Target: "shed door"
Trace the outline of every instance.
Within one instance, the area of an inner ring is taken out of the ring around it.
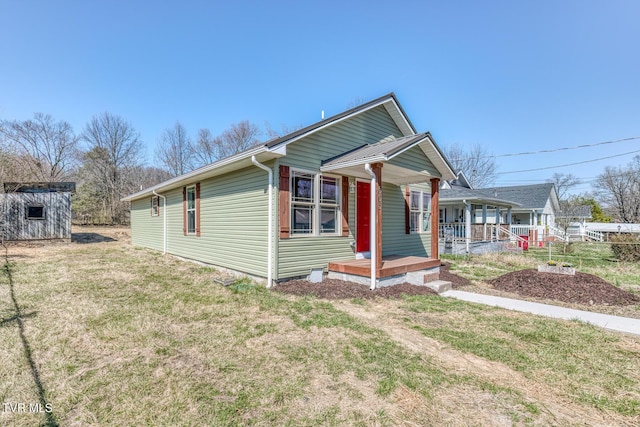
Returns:
[[[356,194],[356,252],[366,252],[370,251],[370,183],[367,182],[357,181]]]

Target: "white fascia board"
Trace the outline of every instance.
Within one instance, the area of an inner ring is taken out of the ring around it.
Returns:
[[[430,139],[432,138],[427,137],[428,142],[428,146],[425,148],[425,144],[421,143],[420,147],[427,158],[431,159],[430,154],[435,154],[437,157],[436,162],[432,161],[442,176],[442,179],[448,180],[455,179],[456,175],[454,171],[449,167],[448,162],[444,158],[440,152],[436,147],[435,143]],[[429,149],[433,153],[430,153],[426,150]],[[450,175],[447,178],[447,172]],[[438,163],[440,163],[440,167],[438,167]]]
[[[391,102],[395,108],[396,113],[400,118],[402,122],[398,126],[405,136],[409,136],[417,134],[413,130],[413,128],[397,103],[395,99],[391,98]],[[387,111],[394,121],[394,122],[398,123],[394,113],[390,111],[387,103],[385,101],[385,107]],[[403,124],[406,129],[403,130]]]
[[[125,197],[120,200],[125,201],[130,201],[150,196],[155,191],[160,192],[172,189],[186,183],[192,183],[200,177],[212,172],[225,166],[229,166],[237,162],[248,159],[250,160],[252,156],[256,156],[265,153],[272,154],[274,158],[286,155],[286,146],[271,150],[264,146],[260,146],[220,160],[187,173],[163,182],[138,192]]]

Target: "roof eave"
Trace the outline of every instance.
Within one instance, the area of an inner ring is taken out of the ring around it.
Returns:
[[[201,180],[225,173],[231,172],[238,169],[241,164],[244,168],[242,162],[252,158],[252,156],[256,156],[259,161],[266,161],[286,155],[286,149],[283,147],[271,149],[263,145],[217,161],[187,173],[160,183],[125,197],[120,200],[125,201],[131,201],[150,196],[157,192],[165,192],[169,190]]]

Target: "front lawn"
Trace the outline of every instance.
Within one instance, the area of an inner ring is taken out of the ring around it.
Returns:
[[[111,242],[10,247],[0,280],[0,389],[3,405],[0,424],[16,426],[49,425],[146,425],[150,426],[241,425],[517,425],[590,424],[599,418],[622,425],[640,422],[640,338],[607,332],[574,322],[563,322],[430,296],[419,296],[397,300],[330,301],[279,294],[244,280],[226,288],[213,282],[216,270],[130,246],[124,238]]]

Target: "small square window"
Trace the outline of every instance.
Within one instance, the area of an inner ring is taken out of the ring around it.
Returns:
[[[31,205],[27,207],[27,219],[40,220],[46,219],[45,218],[44,206],[31,206]]]
[[[151,215],[154,216],[159,216],[159,197],[157,196],[153,196],[151,202]]]

